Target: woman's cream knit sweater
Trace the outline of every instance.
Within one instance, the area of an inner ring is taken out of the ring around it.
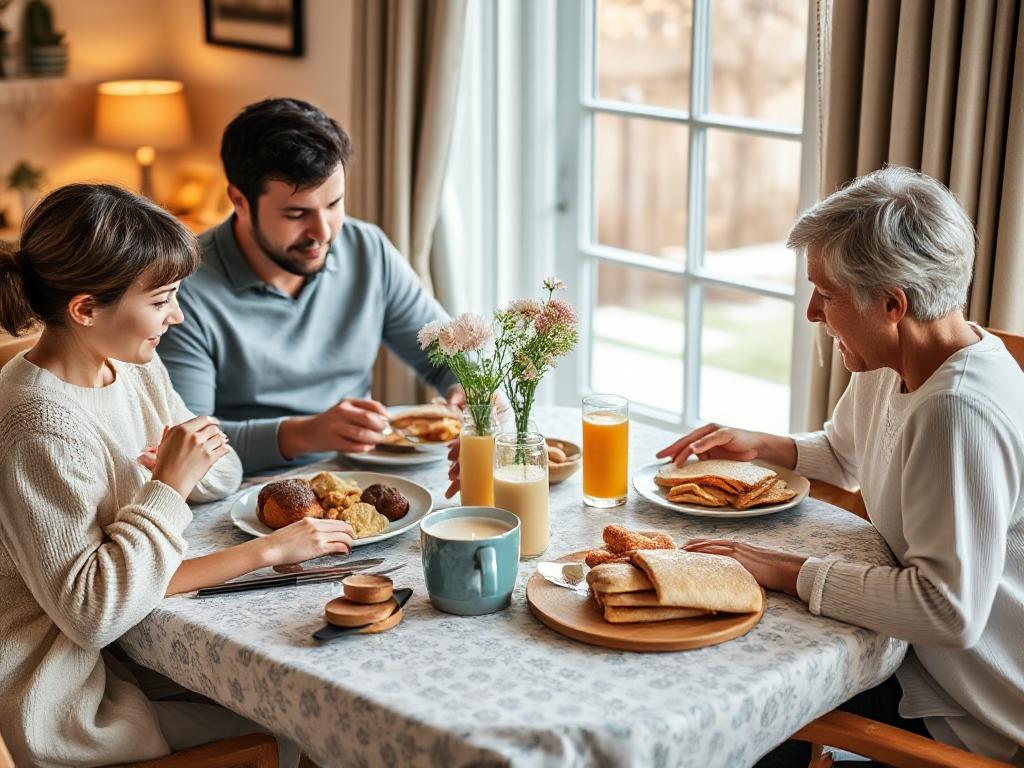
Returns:
[[[812,611],[910,641],[912,649],[897,674],[904,692],[900,710],[905,717],[923,717],[930,732],[939,740],[1024,766],[1024,374],[998,338],[976,328],[982,339],[952,355],[917,391],[902,394],[900,377],[889,368],[855,375],[824,431],[797,436],[798,472],[849,488],[860,485],[870,519],[900,562],[894,567],[865,565],[833,559],[808,559],[799,573],[798,591]]]
[[[0,370],[0,596],[0,731],[18,766],[60,767],[110,765],[157,757],[169,752],[146,696],[100,651],[145,617],[159,601],[187,549],[182,534],[192,517],[185,500],[139,465],[136,457],[147,446],[159,443],[164,425],[175,425],[193,417],[174,390],[159,358],[145,366],[113,362],[115,382],[103,388],[74,387],[24,359],[24,352]],[[233,451],[213,467],[188,500],[209,501],[235,491],[241,479],[241,464]]]

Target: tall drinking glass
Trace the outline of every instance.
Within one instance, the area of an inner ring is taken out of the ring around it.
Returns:
[[[521,523],[520,544],[522,557],[533,557],[545,552],[549,543],[548,484],[547,449],[544,437],[537,432],[522,433],[501,433],[495,439],[494,472],[494,506],[511,512],[519,518]]]
[[[459,457],[460,473],[461,503],[465,506],[494,506],[494,495],[493,480],[495,435],[500,431],[499,414],[494,405],[464,405],[462,412],[462,426]]]
[[[626,502],[628,483],[628,455],[629,423],[628,402],[625,398],[614,395],[592,395],[583,398],[582,404],[583,426],[583,491],[585,504],[592,507],[605,508],[618,506]]]

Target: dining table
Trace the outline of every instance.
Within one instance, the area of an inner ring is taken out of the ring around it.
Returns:
[[[763,619],[747,633],[728,642],[693,650],[657,653],[630,652],[588,645],[558,634],[534,618],[527,604],[524,585],[537,568],[537,560],[521,560],[510,608],[473,618],[446,614],[432,607],[425,591],[418,526],[394,538],[354,549],[350,559],[375,556],[404,567],[393,574],[395,586],[413,589],[403,621],[390,631],[317,643],[312,634],[324,624],[324,605],[342,591],[337,581],[210,597],[169,596],[120,640],[121,647],[138,662],[296,742],[319,766],[691,766],[700,768],[749,766],[808,722],[892,675],[903,659],[907,644],[863,628],[812,614],[798,598],[769,591]],[[539,560],[601,545],[603,527],[610,523],[669,532],[679,545],[694,537],[729,537],[792,552],[878,564],[894,562],[885,542],[866,520],[812,497],[775,514],[742,519],[699,518],[654,505],[631,490],[624,505],[604,510],[583,506],[580,472],[550,489],[550,547]],[[233,497],[193,507],[194,519],[185,533],[191,557],[209,553],[246,540],[229,515]],[[629,434],[631,471],[655,460],[655,453],[679,435],[634,419]],[[535,408],[534,417],[544,435],[581,443],[580,409],[550,406]],[[444,462],[381,471],[401,475],[430,489],[435,509],[458,504],[445,498],[448,464]],[[289,469],[285,475],[309,476],[320,470],[379,470],[342,457]],[[334,564],[345,560],[334,555],[309,564]]]

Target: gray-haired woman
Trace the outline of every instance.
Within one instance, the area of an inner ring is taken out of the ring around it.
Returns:
[[[896,677],[850,704],[864,714],[988,756],[1024,765],[1024,374],[999,340],[962,316],[974,260],[974,231],[969,219],[946,188],[928,176],[903,168],[887,168],[857,179],[804,214],[791,231],[789,247],[807,250],[808,277],[815,287],[806,313],[809,321],[825,323],[853,377],[823,431],[782,437],[707,424],[658,452],[681,463],[691,455],[746,461],[758,457],[849,489],[860,487],[870,520],[892,549],[898,565],[884,567],[778,552],[731,540],[693,540],[686,549],[730,556],[742,562],[765,587],[799,596],[811,611],[909,641],[912,647]],[[763,764],[789,764],[796,756],[772,753]]]

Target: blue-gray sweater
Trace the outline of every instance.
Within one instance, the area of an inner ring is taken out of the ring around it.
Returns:
[[[246,262],[233,236],[233,217],[199,237],[204,259],[198,271],[182,283],[179,299],[186,321],[167,330],[158,349],[173,383],[191,412],[218,416],[247,473],[288,463],[278,449],[277,430],[283,418],[322,412],[347,396],[366,397],[370,388],[372,367],[382,342],[416,371],[423,380],[444,392],[455,380],[447,369],[434,368],[416,343],[416,333],[425,323],[448,317],[440,305],[423,291],[417,276],[378,227],[348,217],[328,253],[324,270],[309,279],[296,299],[257,278]]]

